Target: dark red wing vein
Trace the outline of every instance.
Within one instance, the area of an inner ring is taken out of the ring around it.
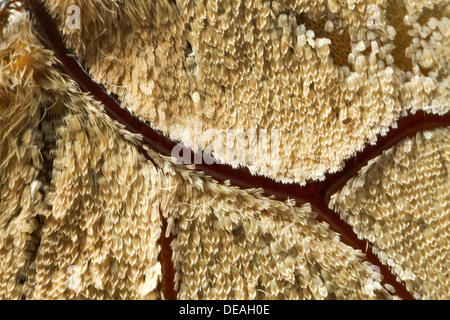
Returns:
[[[326,175],[326,180],[319,182],[312,182],[303,187],[297,184],[283,184],[262,176],[253,175],[245,168],[235,169],[228,165],[214,163],[210,165],[204,164],[196,165],[196,169],[204,172],[220,182],[227,180],[233,185],[243,188],[263,188],[266,196],[274,195],[277,200],[295,199],[298,205],[311,202],[313,208],[318,214],[318,219],[329,224],[331,229],[340,234],[343,242],[365,253],[368,261],[380,267],[384,282],[392,285],[399,296],[404,299],[413,299],[413,297],[388,269],[384,266],[365,241],[359,239],[350,226],[340,219],[336,213],[329,209],[327,205],[330,196],[344,186],[349,179],[357,174],[360,169],[372,159],[405,138],[415,135],[418,131],[450,125],[450,112],[442,116],[425,114],[421,111],[403,118],[398,121],[397,129],[391,129],[385,137],[378,137],[377,144],[366,146],[364,150],[345,162],[343,171]],[[65,73],[75,80],[84,91],[88,92],[104,105],[104,109],[108,116],[122,124],[131,132],[141,134],[144,143],[155,151],[169,157],[173,148],[177,143],[149,126],[125,109],[121,108],[119,102],[107,93],[102,86],[94,82],[90,76],[67,49],[53,19],[38,0],[24,0],[28,10],[34,14],[44,45],[52,50],[61,63]],[[170,245],[172,238],[164,238],[164,229],[161,241],[161,250],[160,258],[163,265],[163,278],[162,289],[166,299],[176,299],[176,294],[173,287],[174,279],[174,268],[171,259],[172,253]],[[152,160],[141,146],[140,150],[148,160]]]

